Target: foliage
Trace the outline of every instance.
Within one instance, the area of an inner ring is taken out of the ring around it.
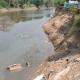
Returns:
[[[74,27],[76,27],[76,30],[79,31],[80,31],[80,15],[79,18],[77,18],[75,22]]]
[[[70,9],[72,13],[76,14],[77,12],[78,14],[78,9],[77,5],[72,5]]]
[[[64,2],[67,0],[53,0],[54,6],[57,7],[64,5]]]
[[[28,6],[28,7],[32,5],[35,5],[38,9],[39,7],[45,5],[43,6],[49,7],[53,5],[54,2],[55,6],[58,6],[63,4],[65,0],[0,0],[0,7],[23,7],[24,4]]]
[[[80,32],[80,15],[76,15],[78,16],[75,16],[75,18],[73,26],[71,30],[71,33],[78,32]]]
[[[31,1],[33,5],[34,4],[36,7],[40,8],[38,7],[43,4],[43,0],[33,0]]]
[[[48,8],[48,7],[53,6],[53,0],[43,0],[44,5]]]
[[[8,3],[4,0],[0,0],[0,8],[3,7],[7,7],[8,5]]]

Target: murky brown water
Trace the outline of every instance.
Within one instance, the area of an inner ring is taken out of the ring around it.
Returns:
[[[16,12],[12,13],[0,14],[0,80],[31,80],[32,74],[33,76],[36,71],[36,70],[39,65],[43,61],[50,55],[54,53],[53,47],[51,43],[47,41],[49,40],[48,39],[44,32],[42,28],[42,24],[44,24],[48,19],[48,18],[52,12],[51,10],[46,10],[44,11],[37,11],[21,12]],[[7,69],[5,69],[8,65],[13,64],[15,63],[19,63],[22,64],[23,68],[21,71],[17,72],[9,72],[5,70]],[[30,64],[30,65],[29,69],[25,64],[27,62],[31,63]]]

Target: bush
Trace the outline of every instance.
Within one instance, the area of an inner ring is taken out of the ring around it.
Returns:
[[[6,1],[2,0],[0,0],[0,7],[7,7],[8,5],[8,3]]]
[[[0,9],[2,9],[3,8],[0,4]]]
[[[56,7],[63,6],[65,1],[67,0],[53,0],[54,6]]]
[[[70,9],[71,12],[75,14],[79,13],[78,12],[78,8],[77,5],[72,5]]]
[[[80,30],[80,16],[75,22],[74,27],[75,25],[76,29],[78,29],[79,32]]]
[[[71,33],[78,32],[80,32],[80,16],[76,16],[75,19],[73,26],[71,30]]]
[[[43,4],[43,0],[31,0],[33,1],[30,3],[34,4],[38,9],[39,7],[39,6]]]

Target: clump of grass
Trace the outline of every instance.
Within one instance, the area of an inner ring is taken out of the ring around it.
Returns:
[[[64,2],[67,0],[52,0],[54,4],[55,7],[59,7],[64,5]]]
[[[80,31],[80,16],[76,18],[73,26],[74,26],[75,31]]]
[[[80,32],[80,15],[76,16],[75,15],[75,19],[72,27],[70,32],[72,33],[79,32]]]

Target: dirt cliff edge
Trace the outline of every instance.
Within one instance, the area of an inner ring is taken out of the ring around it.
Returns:
[[[74,18],[73,14],[69,13],[58,13],[57,15],[49,19],[49,21],[44,24],[43,27],[43,28],[49,39],[52,43],[54,45],[55,51],[56,52],[55,55],[50,56],[43,64],[41,64],[39,68],[40,68],[39,71],[41,73],[45,75],[43,79],[41,80],[80,80],[80,40],[79,36],[80,32],[72,34],[70,34],[70,31],[74,22]]]

